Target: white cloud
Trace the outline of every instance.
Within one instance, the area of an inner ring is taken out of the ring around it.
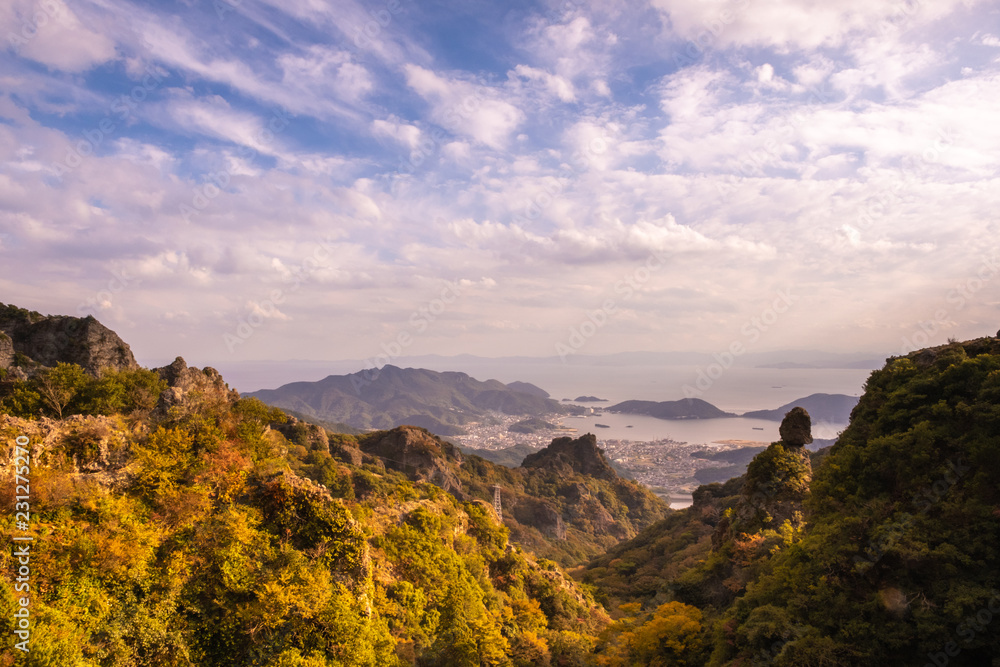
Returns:
[[[421,137],[421,130],[417,126],[403,122],[399,119],[393,116],[386,119],[376,119],[372,121],[372,126],[373,134],[378,137],[388,137],[411,149],[415,149],[419,144]]]
[[[678,2],[674,0],[652,0],[652,5],[663,13],[673,34],[682,39],[695,42],[702,51],[737,45],[771,46],[780,49],[810,49],[841,46],[850,36],[864,34],[875,35],[929,25],[961,6],[969,4],[966,0],[946,0],[903,2],[898,0],[778,0],[715,0],[708,2]]]
[[[5,35],[18,54],[50,67],[67,72],[82,72],[116,58],[115,42],[83,22],[63,0],[7,0],[0,9],[0,34]]]
[[[500,98],[502,93],[480,84],[459,79],[448,79],[420,66],[409,64],[404,69],[408,85],[431,104],[431,119],[447,129],[458,132],[494,149],[501,149],[506,146],[510,135],[523,120],[524,114],[514,105]]]
[[[554,75],[539,69],[530,67],[526,65],[518,65],[514,70],[515,75],[531,81],[540,83],[542,87],[548,94],[553,95],[563,102],[572,102],[576,100],[576,97],[572,83],[560,76]]]

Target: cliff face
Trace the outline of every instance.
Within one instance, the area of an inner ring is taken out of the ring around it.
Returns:
[[[575,440],[569,437],[555,439],[549,447],[525,457],[522,463],[523,468],[545,469],[564,474],[582,474],[606,480],[617,480],[618,476],[597,446],[597,438],[592,434],[587,434]]]
[[[111,368],[115,370],[134,369],[139,367],[128,345],[113,331],[103,325],[91,316],[84,318],[65,316],[44,316],[39,313],[0,303],[0,332],[4,333],[7,340],[0,339],[0,368],[11,368],[17,360],[16,355],[23,355],[22,370],[30,372],[31,367],[37,365],[51,367],[61,362],[78,364],[91,374],[96,376],[101,368]]]
[[[403,472],[416,481],[424,481],[432,483],[457,496],[462,497],[462,485],[456,473],[456,467],[461,466],[462,456],[458,450],[448,443],[444,442],[422,429],[411,427],[400,427],[363,441],[360,450],[365,453],[376,456],[384,463],[385,467]]]

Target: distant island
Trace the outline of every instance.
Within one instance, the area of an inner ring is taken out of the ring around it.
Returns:
[[[580,396],[573,400],[576,402],[608,402],[608,399],[604,399],[593,396]]]
[[[715,406],[701,399],[693,398],[686,398],[675,401],[667,401],[659,402],[636,400],[630,400],[605,408],[606,412],[642,415],[669,420],[696,419],[728,418],[737,416],[736,414],[723,411]]]
[[[536,417],[532,417],[514,423],[507,428],[507,432],[527,434],[533,434],[542,431],[559,429],[559,426]]]
[[[838,424],[848,424],[852,411],[859,401],[859,397],[840,394],[833,394],[818,393],[793,401],[773,410],[760,410],[748,412],[741,415],[745,418],[763,419],[773,421],[781,421],[785,414],[794,407],[802,407],[808,412],[814,422],[828,422]]]

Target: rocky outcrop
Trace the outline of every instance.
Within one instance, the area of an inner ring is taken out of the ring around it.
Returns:
[[[33,466],[61,468],[73,471],[68,479],[72,484],[64,489],[54,488],[47,490],[48,494],[70,494],[72,485],[83,479],[94,481],[108,487],[116,487],[128,483],[127,465],[130,459],[129,439],[135,435],[125,430],[115,417],[74,415],[60,420],[45,418],[30,421],[0,413],[0,433],[10,445],[6,452],[7,456],[0,460],[0,480],[5,484],[14,477],[14,438],[20,436],[29,437]]]
[[[803,407],[794,407],[786,414],[779,427],[779,434],[782,443],[789,447],[801,447],[814,441],[811,435],[811,419],[809,414]]]
[[[403,426],[383,433],[376,438],[362,441],[361,451],[366,454],[378,457],[387,468],[398,470],[418,481],[430,482],[459,497],[463,497],[460,481],[455,474],[452,465],[461,463],[463,457],[457,448],[435,437],[424,429]]]
[[[78,364],[91,374],[96,376],[103,367],[116,370],[135,369],[139,367],[128,345],[113,331],[103,325],[91,316],[84,318],[65,316],[46,316],[14,306],[0,304],[0,331],[10,338],[10,347],[0,342],[0,367],[7,368],[16,363],[29,370],[38,366],[51,367],[61,362]]]
[[[200,369],[188,366],[182,357],[177,357],[169,366],[154,369],[168,384],[168,388],[161,394],[157,410],[164,414],[172,408],[193,405],[230,404],[239,399],[239,393],[229,388],[218,371],[210,367]]]
[[[809,494],[809,488],[812,478],[812,468],[810,455],[802,446],[812,441],[810,416],[804,409],[798,407],[789,411],[778,430],[783,439],[771,444],[766,450],[757,455],[749,465],[740,498],[729,517],[720,522],[716,542],[720,544],[725,534],[731,538],[744,534],[752,534],[769,529],[775,530],[787,521],[797,528],[802,520],[801,510],[803,502]]]
[[[606,480],[618,480],[618,476],[605,457],[602,450],[598,449],[596,436],[589,433],[575,440],[569,437],[556,438],[547,448],[526,456],[522,463],[523,468],[543,468],[566,474],[582,474]]]
[[[7,334],[0,333],[0,368],[9,368],[14,364],[15,358],[15,352],[12,340]]]
[[[325,429],[315,424],[303,421],[291,415],[287,415],[287,421],[283,423],[275,423],[270,425],[292,443],[302,446],[309,450],[329,450],[330,446],[329,438]]]

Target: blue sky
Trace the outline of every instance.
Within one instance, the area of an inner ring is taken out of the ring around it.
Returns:
[[[755,351],[790,348],[891,354],[906,347],[994,333],[1000,325],[997,170],[1000,159],[1000,7],[971,0],[760,0],[545,2],[416,2],[412,0],[230,0],[161,2],[13,0],[0,8],[0,226],[0,300],[55,314],[93,314],[128,340],[141,359],[235,360],[371,358],[380,353],[514,355],[593,354],[640,350],[718,352],[740,342]]]

